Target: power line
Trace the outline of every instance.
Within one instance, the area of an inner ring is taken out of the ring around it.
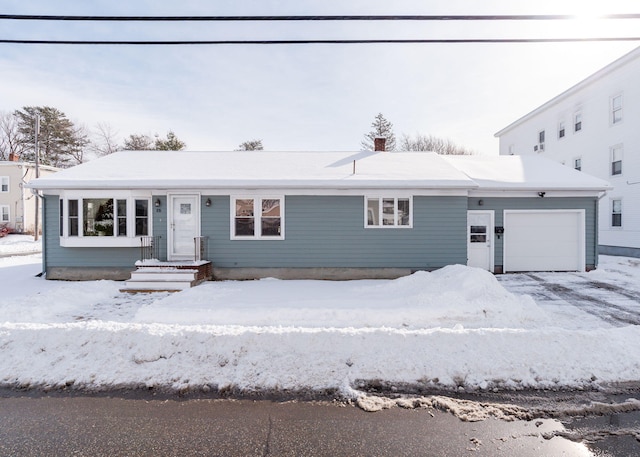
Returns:
[[[266,21],[516,21],[523,20],[527,21],[574,20],[580,17],[575,15],[274,15],[252,16],[98,16],[76,15],[34,15],[0,14],[0,20],[28,20],[51,21],[126,21],[149,22],[181,22],[198,21],[217,22]],[[640,19],[640,13],[623,13],[598,15],[593,19]]]
[[[469,43],[484,43],[488,44],[505,43],[560,43],[583,42],[605,42],[640,41],[640,37],[600,37],[578,38],[518,38],[462,39],[317,39],[295,40],[155,40],[151,41],[131,40],[39,40],[17,39],[0,39],[0,44],[36,44],[59,45],[183,45],[284,45],[307,44],[446,44]]]

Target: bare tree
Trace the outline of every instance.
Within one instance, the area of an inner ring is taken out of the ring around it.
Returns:
[[[432,135],[417,134],[414,138],[404,134],[403,135],[400,146],[402,151],[427,151],[434,152],[445,155],[469,155],[473,154],[473,151],[458,145],[456,145],[452,140],[436,137]]]
[[[150,150],[154,149],[153,139],[149,135],[143,134],[131,134],[124,141],[123,149],[128,150]]]
[[[262,142],[262,140],[251,140],[241,143],[236,151],[246,151],[263,150],[264,148]]]
[[[28,146],[21,134],[19,130],[19,125],[14,115],[8,112],[0,112],[0,160],[8,160],[11,153],[17,157],[21,157]]]
[[[117,139],[117,131],[114,131],[111,125],[107,123],[101,122],[97,123],[92,135],[94,139],[91,143],[90,148],[98,157],[108,155],[113,153],[120,149]]]
[[[382,137],[386,139],[385,150],[390,151],[395,150],[396,144],[396,140],[393,131],[393,124],[384,117],[382,113],[379,113],[375,118],[371,125],[373,129],[369,133],[365,134],[365,139],[361,142],[361,146],[364,150],[375,151],[375,138]]]

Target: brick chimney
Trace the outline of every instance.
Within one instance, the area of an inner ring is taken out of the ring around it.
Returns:
[[[374,151],[385,151],[386,143],[386,138],[384,137],[377,137],[375,138],[374,139]]]
[[[13,162],[17,162],[19,161],[19,157],[15,154],[13,153],[9,153],[9,155],[8,160]]]

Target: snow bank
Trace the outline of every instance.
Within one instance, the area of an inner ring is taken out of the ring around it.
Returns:
[[[370,280],[337,282],[323,281],[281,281],[273,279],[244,282],[230,281],[209,283],[149,304],[140,309],[135,318],[137,322],[151,323],[206,324],[260,326],[282,326],[320,328],[379,328],[386,327],[408,329],[416,329],[461,326],[475,328],[513,327],[520,328],[551,324],[549,318],[530,297],[516,296],[506,291],[491,274],[483,270],[454,264],[434,272],[417,272],[409,276],[393,280]]]
[[[640,326],[615,327],[594,318],[576,325],[583,312],[571,306],[540,306],[531,297],[510,294],[486,271],[455,265],[431,273],[421,272],[395,280],[345,281],[285,281],[275,280],[211,282],[183,292],[131,295],[118,293],[121,283],[109,281],[75,283],[48,281],[32,276],[39,271],[39,256],[0,259],[0,384],[11,386],[70,386],[93,389],[140,386],[185,390],[306,391],[337,391],[346,396],[359,397],[370,383],[456,389],[529,388],[563,388],[640,379]],[[613,261],[606,267],[607,280],[639,280],[639,265]]]

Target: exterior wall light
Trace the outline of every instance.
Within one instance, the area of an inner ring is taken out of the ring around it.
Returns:
[[[212,202],[210,198],[207,198],[206,203],[205,201],[205,206],[208,207],[210,207],[212,204]]]
[[[159,207],[161,206],[161,202],[159,198],[156,198],[155,202],[154,203],[155,207]]]

